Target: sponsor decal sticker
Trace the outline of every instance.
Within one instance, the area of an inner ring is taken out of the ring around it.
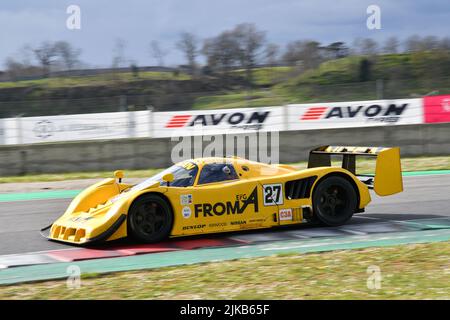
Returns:
[[[240,221],[233,221],[229,223],[232,225],[245,225],[246,223],[247,222],[242,220]]]
[[[223,227],[227,226],[227,223],[225,222],[222,222],[218,223],[212,223],[208,225],[210,228]]]
[[[237,195],[235,201],[218,202],[213,204],[209,203],[195,204],[194,207],[195,217],[197,218],[200,216],[207,217],[227,215],[234,214],[243,214],[249,205],[253,205],[253,211],[258,213],[258,201],[257,188],[256,186],[248,197],[245,195]]]
[[[250,219],[249,222],[252,223],[259,222],[263,222],[266,220],[263,218],[259,218],[261,219]]]
[[[242,229],[247,229],[258,228],[262,226],[262,223],[248,223],[250,224],[242,225],[239,227]]]
[[[50,121],[46,120],[43,120],[36,122],[34,126],[33,131],[35,133],[36,137],[45,139],[46,138],[51,137],[56,130],[56,128],[54,124]]]
[[[202,229],[207,226],[205,225],[207,224],[199,224],[197,225],[183,226],[183,230],[189,230]]]
[[[181,205],[188,205],[192,204],[192,194],[186,194],[184,195],[180,195],[180,199]]]
[[[229,112],[217,114],[208,114],[186,115],[176,115],[172,116],[165,126],[165,128],[172,128],[193,127],[198,125],[205,126],[216,126],[225,124],[230,126],[233,128],[254,129],[258,129],[264,124],[270,113],[270,111],[254,111],[250,113],[246,112],[240,112]]]
[[[279,212],[279,220],[282,221],[292,221],[293,216],[292,213],[292,209],[290,208],[286,208],[288,209],[280,209]]]
[[[264,201],[264,206],[270,206],[283,204],[283,197],[282,184],[280,183],[278,184],[271,184],[263,185]]]
[[[191,117],[191,115],[175,115],[168,121],[165,127],[168,128],[177,128],[184,127],[188,121]]]
[[[191,207],[186,206],[184,208],[183,206],[182,213],[183,217],[186,218],[186,219],[191,217],[192,212],[190,208]]]
[[[187,170],[190,170],[196,167],[196,164],[192,162],[188,161],[186,161],[182,164],[180,165]]]
[[[328,107],[324,106],[326,107],[319,106],[321,107],[312,107],[308,108],[306,112],[301,116],[300,120],[317,120],[321,118],[327,109]]]
[[[425,123],[439,123],[450,122],[450,95],[442,95],[438,96],[428,96],[424,97],[424,113]]]
[[[377,103],[356,105],[344,106],[318,106],[310,107],[298,118],[302,121],[309,120],[321,120],[344,119],[351,119],[362,118],[366,121],[392,122],[394,123],[398,121],[408,106],[408,103],[395,103]]]

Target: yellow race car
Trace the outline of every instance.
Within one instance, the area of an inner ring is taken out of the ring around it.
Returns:
[[[224,158],[200,158],[181,162],[134,186],[122,182],[123,171],[115,171],[115,177],[103,180],[86,189],[74,198],[64,214],[47,228],[49,239],[76,244],[86,244],[101,241],[109,241],[129,236],[141,242],[150,243],[173,237],[299,224],[310,221],[316,221],[328,226],[337,226],[346,223],[354,213],[362,212],[371,200],[369,189],[373,189],[380,196],[395,194],[403,190],[399,148],[365,147],[323,146],[311,151],[307,169],[300,170],[288,165],[269,165],[236,157]],[[356,175],[356,156],[376,157],[375,175],[370,176]],[[331,166],[331,156],[342,156],[341,166]]]

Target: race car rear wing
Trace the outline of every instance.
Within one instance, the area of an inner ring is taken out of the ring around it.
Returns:
[[[403,187],[400,157],[400,151],[398,147],[391,148],[379,147],[365,147],[343,146],[322,146],[310,151],[308,164],[308,168],[331,166],[331,155],[342,155],[342,167],[359,177],[373,177],[364,181],[369,187],[373,188],[378,195],[383,196],[391,195],[403,191]],[[375,176],[363,175],[356,174],[356,156],[371,157],[376,157]]]

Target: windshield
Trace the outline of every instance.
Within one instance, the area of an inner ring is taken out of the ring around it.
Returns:
[[[196,164],[192,162],[185,162],[180,164],[174,165],[163,171],[134,186],[127,191],[133,191],[140,190],[144,189],[155,182],[155,181],[159,181],[161,185],[166,183],[162,181],[162,178],[165,174],[172,173],[174,177],[173,183],[172,181],[169,186],[180,187],[187,187],[193,185],[198,171],[198,168]]]

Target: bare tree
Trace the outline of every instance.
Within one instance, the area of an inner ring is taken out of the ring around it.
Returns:
[[[54,44],[55,50],[57,55],[61,58],[62,62],[67,70],[72,70],[80,61],[79,62],[79,57],[81,53],[81,50],[73,47],[68,42],[64,41],[59,41]]]
[[[370,38],[366,38],[361,40],[360,50],[361,54],[366,55],[374,55],[378,53],[378,45],[376,41]]]
[[[18,51],[17,57],[18,55],[22,64],[27,67],[32,66],[33,54],[34,56],[33,48],[28,44],[24,44]]]
[[[362,38],[358,37],[352,41],[352,44],[350,50],[350,54],[353,55],[357,55],[361,54],[361,48]]]
[[[446,51],[450,51],[450,39],[449,37],[446,37],[442,38],[439,45],[439,49]]]
[[[245,23],[238,25],[231,30],[224,31],[216,37],[205,40],[203,46],[202,53],[207,58],[208,68],[211,70],[220,71],[223,75],[227,76],[232,67],[236,66],[240,66],[245,69],[247,79],[250,84],[252,81],[252,70],[257,63],[260,54],[260,50],[263,46],[265,41],[265,32],[260,31],[252,24]]]
[[[415,52],[423,50],[421,37],[417,35],[412,35],[405,40],[405,47],[406,51],[411,52]]]
[[[224,31],[216,37],[210,39],[206,39],[203,46],[202,50],[202,54],[207,58],[208,67],[212,70],[222,72],[226,76],[232,67],[238,64],[240,59],[239,54],[239,48],[238,44],[234,35],[231,31]]]
[[[196,58],[198,54],[199,50],[198,49],[198,40],[194,34],[187,32],[183,32],[180,36],[180,40],[176,43],[176,47],[185,55],[187,61],[190,68],[191,73],[195,73],[196,67]]]
[[[235,37],[238,49],[238,58],[240,62],[242,67],[245,68],[247,80],[251,83],[252,81],[252,70],[256,64],[257,59],[259,51],[264,44],[265,40],[265,32],[257,30],[256,26],[254,24],[244,23],[236,26],[232,32],[233,36]]]
[[[25,68],[23,64],[17,61],[10,57],[6,59],[5,64],[6,70],[9,78],[13,80],[15,80],[24,74],[24,70]]]
[[[218,57],[216,54],[216,42],[214,38],[209,38],[211,39],[205,39],[201,50],[202,55],[206,56],[207,61],[207,65],[208,69],[214,70],[214,69],[218,68]]]
[[[396,36],[391,36],[385,40],[383,48],[383,52],[389,54],[394,54],[398,53],[399,49],[399,41]]]
[[[302,52],[302,56],[304,63],[304,67],[307,69],[316,68],[323,60],[323,58],[321,54],[321,49],[322,49],[319,42],[315,41],[305,41]]]
[[[283,56],[283,60],[287,63],[292,66],[296,65],[301,66],[305,69],[315,68],[323,61],[323,57],[321,53],[322,48],[318,42],[310,40],[305,41],[295,41],[288,44],[285,52]]]
[[[40,65],[42,69],[42,71],[45,76],[49,73],[51,65],[54,61],[54,59],[57,55],[54,44],[53,44],[49,42],[42,42],[40,46],[36,48],[33,49],[34,54],[36,59],[38,60]]]
[[[422,50],[427,51],[432,50],[436,50],[439,48],[440,44],[440,40],[435,36],[427,36],[422,39]]]
[[[126,43],[123,39],[119,38],[116,38],[113,50],[113,55],[112,66],[113,68],[117,68],[125,66],[126,62],[125,53]]]
[[[439,40],[437,37],[433,36],[429,36],[421,37],[417,35],[413,35],[413,36],[408,37],[405,42],[406,51],[413,52],[436,50],[440,48],[443,40]]]
[[[34,52],[30,45],[27,44],[20,47],[16,54],[14,54],[14,58],[9,56],[5,61],[4,65],[8,76],[12,80],[16,80],[20,78],[31,76],[38,76],[42,74],[42,69],[33,65],[32,60],[33,60]]]
[[[302,45],[302,41],[295,41],[287,44],[285,52],[283,55],[283,61],[288,64],[288,65],[293,66],[297,65],[300,61],[301,60],[300,53]]]
[[[157,40],[152,40],[150,44],[150,54],[157,62],[158,66],[164,66],[164,59],[166,55],[167,55],[169,51],[162,48],[160,44]]]
[[[270,67],[269,72],[269,76],[271,80],[272,83],[275,83],[274,68],[278,61],[278,56],[280,47],[276,44],[272,43],[269,43],[265,48],[265,58],[266,62]]]
[[[265,49],[265,53],[266,63],[272,67],[276,65],[277,63],[278,56],[280,47],[279,46],[279,45],[273,43],[269,43],[266,47]]]

